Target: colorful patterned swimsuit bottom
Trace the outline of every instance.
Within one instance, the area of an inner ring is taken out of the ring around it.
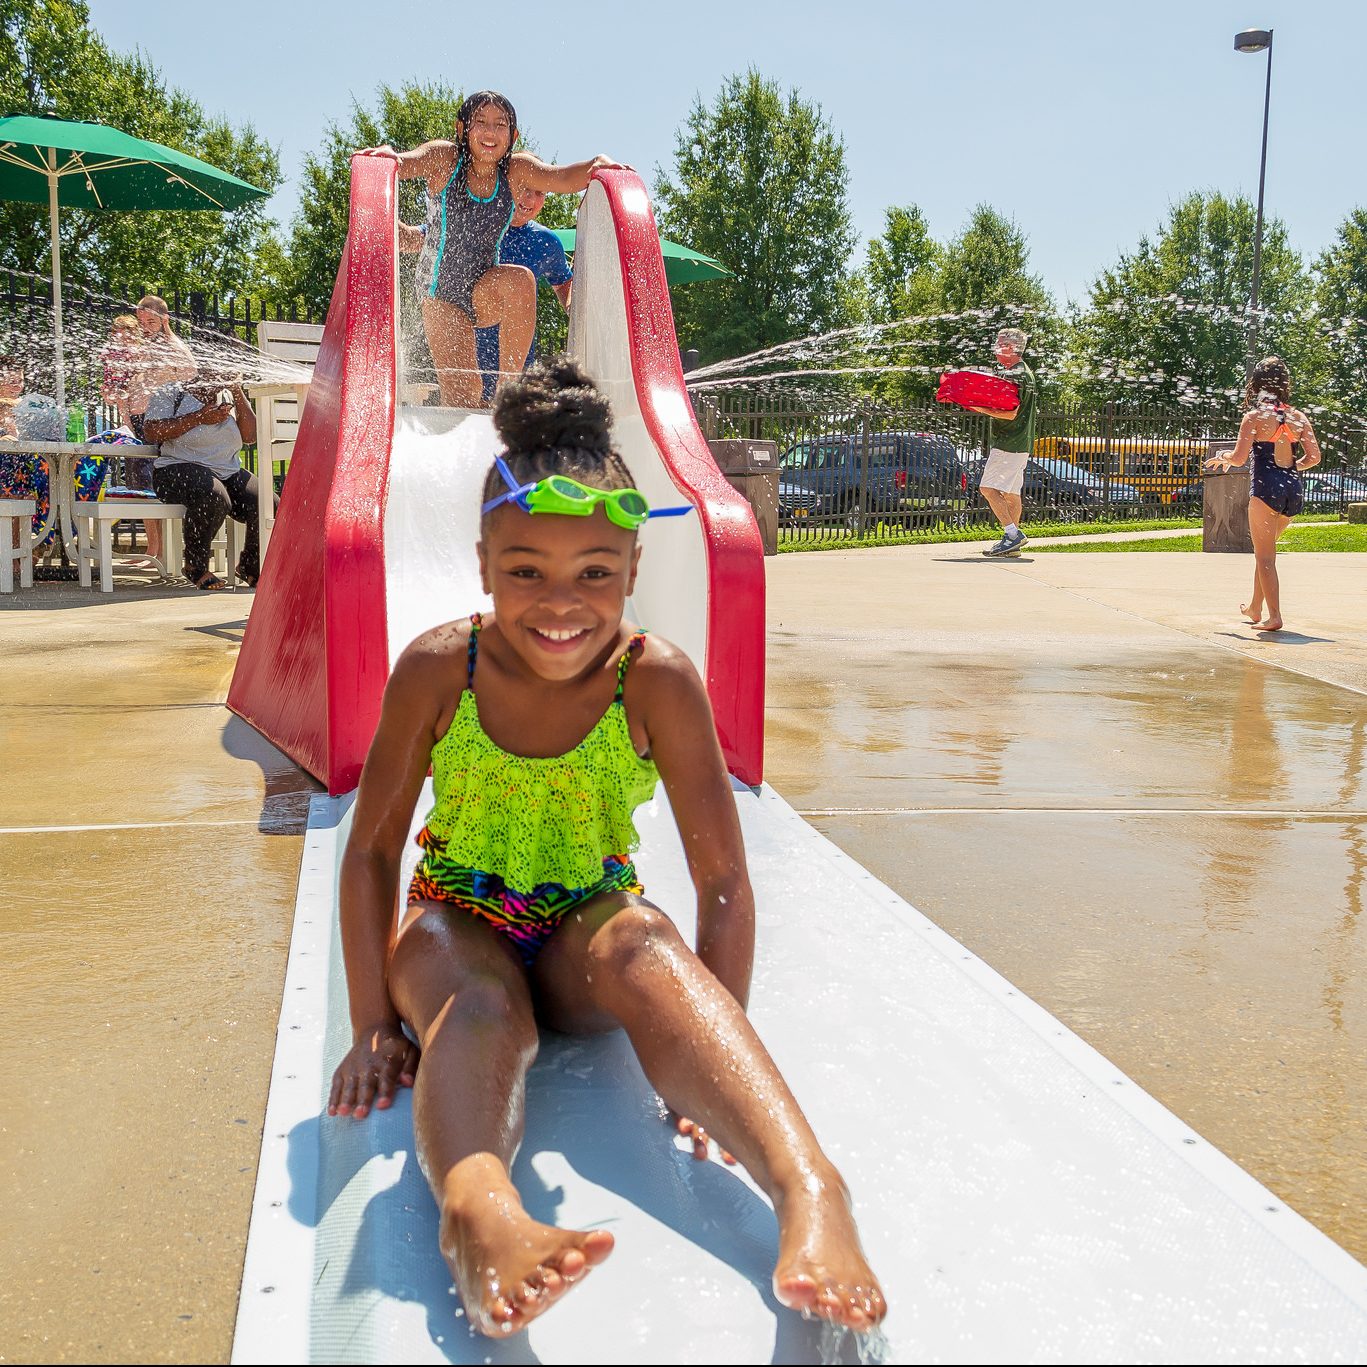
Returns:
[[[617,688],[607,712],[580,745],[565,755],[545,759],[512,755],[491,743],[479,722],[474,683],[481,617],[472,615],[465,689],[451,726],[432,752],[435,804],[416,840],[424,853],[408,888],[407,903],[434,902],[462,909],[488,922],[511,942],[528,969],[567,914],[591,899],[608,892],[644,893],[629,853],[639,843],[630,813],[653,793],[658,774],[652,761],[640,759],[631,740],[623,698],[627,670],[646,633],[638,630],[617,662]]]

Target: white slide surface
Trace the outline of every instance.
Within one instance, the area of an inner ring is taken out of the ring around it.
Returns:
[[[892,1305],[883,1360],[899,1362],[1367,1362],[1367,1271],[1030,1001],[808,826],[772,790],[735,789],[757,894],[759,946],[751,1015],[851,1188],[868,1252]],[[350,1041],[336,918],[336,879],[351,799],[317,797],[308,834],[233,1357],[234,1362],[704,1363],[856,1361],[856,1347],[779,1308],[768,1289],[777,1240],[772,1210],[744,1175],[716,1163],[697,1165],[674,1138],[623,1037],[583,1040],[548,1036],[529,1080],[527,1137],[513,1174],[537,1218],[578,1227],[607,1226],[618,1238],[613,1257],[524,1335],[493,1343],[468,1331],[436,1244],[436,1210],[413,1155],[410,1098],[362,1123],[321,1114],[331,1071]],[[639,813],[646,891],[692,936],[692,894],[671,816],[662,796]]]

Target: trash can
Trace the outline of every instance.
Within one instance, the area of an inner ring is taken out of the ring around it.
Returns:
[[[1246,463],[1224,472],[1206,473],[1203,483],[1203,508],[1202,551],[1219,553],[1230,552],[1251,554],[1253,550],[1247,512],[1250,488],[1250,465]],[[1234,451],[1236,443],[1232,440],[1208,442],[1206,459]]]
[[[777,444],[770,441],[735,439],[714,439],[708,443],[718,467],[733,487],[747,499],[754,513],[766,556],[777,554],[779,464]]]

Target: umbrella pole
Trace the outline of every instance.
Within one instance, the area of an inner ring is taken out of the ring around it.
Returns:
[[[65,419],[66,398],[65,385],[61,299],[61,274],[58,203],[57,149],[48,149],[50,160],[48,176],[53,277],[52,281],[55,346],[56,402]]]

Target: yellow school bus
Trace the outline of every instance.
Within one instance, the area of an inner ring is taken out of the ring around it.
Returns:
[[[1106,476],[1137,488],[1147,502],[1169,503],[1176,491],[1201,478],[1201,465],[1206,453],[1207,439],[1193,437],[1045,436],[1037,439],[1034,448],[1035,457],[1054,457],[1066,460],[1097,475]]]

